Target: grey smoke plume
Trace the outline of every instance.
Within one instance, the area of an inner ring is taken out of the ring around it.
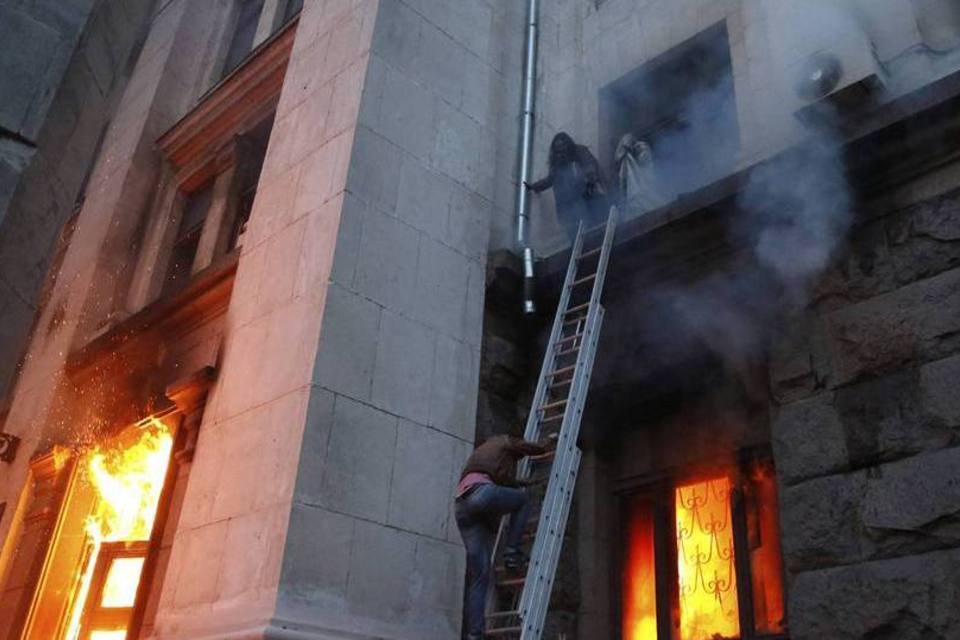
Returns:
[[[757,230],[753,252],[759,267],[770,271],[794,304],[805,301],[809,282],[827,267],[831,257],[848,230],[852,219],[850,190],[846,178],[839,142],[828,132],[821,130],[806,145],[790,154],[759,167],[752,172],[738,200],[739,222]]]
[[[855,196],[846,174],[844,141],[825,114],[820,128],[808,130],[805,142],[753,169],[738,195],[729,228],[729,245],[738,249],[734,258],[711,265],[710,276],[662,285],[655,291],[645,291],[632,313],[635,318],[620,340],[634,340],[635,349],[628,370],[612,372],[614,376],[638,376],[651,387],[663,387],[665,392],[684,391],[719,363],[722,372],[748,382],[761,367],[770,338],[783,318],[810,303],[819,277],[837,257],[854,220]],[[728,124],[734,113],[730,78],[716,75],[730,60],[726,41],[701,44],[694,63],[678,69],[692,69],[688,76],[673,71],[635,84],[637,95],[627,95],[623,102],[653,111],[660,118],[665,99],[675,99],[671,108],[682,115],[682,126],[661,130],[654,144],[654,162],[667,192],[683,193],[732,172],[737,149],[730,149]],[[818,49],[839,42],[862,41],[869,49],[872,36],[882,31],[884,15],[871,0],[764,0],[779,21],[781,31],[770,36],[781,45],[785,64],[797,64]],[[894,52],[901,64],[883,60],[892,92],[910,90],[943,73],[947,62],[960,67],[960,49],[934,53],[923,43],[903,52]],[[707,271],[695,258],[677,256],[676,262],[690,265],[685,271]],[[749,132],[776,124],[742,119],[740,126]],[[936,64],[906,64],[914,56]],[[780,70],[789,78],[790,68]]]

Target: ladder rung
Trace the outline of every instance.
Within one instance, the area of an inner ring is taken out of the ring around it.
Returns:
[[[585,310],[589,308],[590,304],[591,303],[587,302],[580,305],[571,308],[564,312],[564,315],[567,315]]]
[[[595,233],[606,228],[607,224],[606,221],[598,225],[584,230],[582,235],[585,236]]]
[[[554,357],[561,357],[573,354],[580,350],[580,346],[575,346],[568,349],[555,352]]]
[[[541,411],[545,411],[559,407],[567,404],[567,399],[564,399],[549,403],[541,406],[540,409]]]
[[[507,636],[513,634],[518,634],[522,632],[522,627],[516,626],[518,627],[506,627],[497,629],[487,630],[485,633],[485,637],[496,637]]]
[[[570,286],[572,288],[591,281],[596,279],[596,273],[591,274],[580,279],[573,282]]]
[[[582,253],[578,256],[577,260],[582,260],[593,256],[594,255],[599,254],[603,247],[597,247],[590,250]]]
[[[486,616],[489,619],[495,619],[509,617],[519,616],[519,611],[503,611],[501,612],[497,612],[491,613]]]
[[[575,368],[575,365],[568,365],[570,366],[563,367],[555,370],[547,374],[547,377],[555,377],[555,376],[572,372]]]
[[[520,576],[522,577],[517,577],[501,580],[497,584],[497,586],[513,588],[524,584],[526,580],[526,576]]]
[[[584,336],[584,332],[580,332],[566,337],[559,340],[555,343],[555,346],[563,344],[567,342],[573,341]]]
[[[574,379],[570,378],[559,382],[553,383],[548,386],[548,390],[559,388],[572,385],[573,380]]]
[[[530,460],[535,461],[547,460],[552,459],[555,455],[555,450],[550,450],[543,454],[538,455],[534,456],[530,456]]]

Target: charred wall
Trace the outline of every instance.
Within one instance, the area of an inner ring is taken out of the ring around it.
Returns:
[[[960,554],[960,491],[955,470],[960,459],[960,409],[955,391],[960,369],[960,167],[952,163],[906,184],[879,189],[863,209],[847,246],[818,285],[816,301],[785,328],[771,353],[770,380],[773,413],[773,442],[780,478],[785,561],[791,579],[789,605],[794,638],[880,639],[955,638],[960,624],[955,604],[960,593],[956,569]]]
[[[777,470],[789,632],[792,639],[871,640],[956,638],[960,622],[955,604],[960,596],[960,489],[955,471],[960,460],[960,410],[955,387],[960,374],[960,172],[954,149],[957,129],[950,98],[937,107],[897,121],[847,144],[845,158],[853,199],[852,226],[800,307],[785,305],[757,335],[759,347],[738,358],[715,346],[724,342],[663,310],[664,294],[739,268],[749,259],[749,241],[732,226],[742,181],[734,175],[640,222],[621,225],[605,293],[606,317],[584,422],[584,461],[551,611],[551,625],[568,638],[618,637],[617,546],[622,544],[616,498],[625,485],[751,449],[766,450]],[[511,293],[519,291],[518,268],[508,260],[489,260],[478,424],[487,434],[504,430],[525,411],[566,257],[562,251],[542,263],[539,325],[524,327]]]

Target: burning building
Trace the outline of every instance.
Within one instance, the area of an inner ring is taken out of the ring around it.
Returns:
[[[570,252],[550,194],[530,197],[530,226],[515,243],[526,3],[501,1],[348,0],[81,1],[0,6],[0,115],[0,534],[0,639],[457,638],[461,631],[464,554],[451,509],[453,487],[474,441],[516,429],[525,415]],[[622,215],[604,292],[605,317],[582,433],[583,460],[548,619],[547,638],[647,640],[916,640],[960,638],[958,517],[960,274],[960,12],[952,0],[649,0],[544,0],[532,3],[539,40],[532,162],[540,178],[552,136],[563,130],[595,152]],[[625,147],[644,154],[629,189],[618,189]],[[525,256],[537,256],[535,297],[524,300]]]

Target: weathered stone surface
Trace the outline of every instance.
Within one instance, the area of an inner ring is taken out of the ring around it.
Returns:
[[[897,282],[890,254],[884,220],[871,222],[859,228],[844,248],[842,255],[836,260],[834,266],[820,278],[815,288],[814,297],[820,309],[836,308],[852,301],[863,300],[895,288]]]
[[[960,345],[960,269],[954,269],[939,275],[908,285],[897,290],[836,311],[827,316],[829,341],[837,384],[847,383],[866,375],[875,375],[914,362],[932,360],[953,353]]]
[[[952,448],[880,466],[868,476],[861,511],[863,525],[882,552],[901,554],[929,544],[960,544],[960,476],[957,472],[960,467],[960,448]]]
[[[405,420],[400,420],[393,473],[391,484],[388,524],[405,530],[443,540],[447,532],[449,496],[451,491],[449,484],[452,475],[454,438],[437,431]]]
[[[828,383],[830,370],[829,355],[826,348],[823,321],[814,313],[804,313],[797,317],[787,320],[782,328],[771,337],[769,368],[770,382],[775,399],[782,404],[806,397],[825,387]]]
[[[333,423],[328,446],[322,465],[322,477],[314,495],[305,486],[301,492],[309,502],[340,512],[385,523],[388,513],[391,472],[397,437],[397,418],[339,395],[335,402]]]
[[[899,458],[922,451],[942,448],[950,444],[957,436],[957,432],[931,412],[921,389],[921,372],[925,367],[920,369],[906,369],[875,380],[871,380],[836,390],[835,403],[842,422],[851,464],[856,467]],[[940,381],[936,371],[930,371],[926,376],[929,385]]]
[[[790,636],[796,640],[952,640],[960,639],[960,566],[960,549],[903,558],[802,573],[793,580],[789,601]]]
[[[4,42],[4,53],[0,68],[0,95],[5,96],[0,109],[0,126],[11,131],[20,132],[26,122],[32,104],[44,90],[52,94],[53,87],[44,87],[44,81],[48,68],[58,56],[64,55],[60,50],[60,35],[57,30],[22,11],[8,6],[0,7],[0,42]]]
[[[931,415],[952,427],[960,427],[960,393],[958,393],[958,381],[960,381],[960,355],[925,364],[920,370],[920,388],[922,393],[924,407]]]
[[[781,407],[772,425],[772,440],[778,473],[783,483],[793,484],[802,480],[835,472],[847,468],[849,464],[847,446],[842,425],[836,410],[833,406],[833,393],[824,393]]]
[[[381,317],[371,398],[374,404],[387,411],[422,424],[429,423],[431,379],[436,337],[426,326],[402,316],[385,310]]]
[[[863,532],[860,525],[860,505],[865,491],[866,475],[863,471],[850,474],[830,476],[811,480],[795,486],[784,488],[781,493],[781,509],[782,541],[784,560],[789,571],[795,572],[858,561],[863,555]]]
[[[960,264],[960,239],[956,230],[960,197],[954,192],[939,199],[921,202],[889,216],[885,221],[890,247],[890,255],[898,283],[904,284],[939,273]]]

